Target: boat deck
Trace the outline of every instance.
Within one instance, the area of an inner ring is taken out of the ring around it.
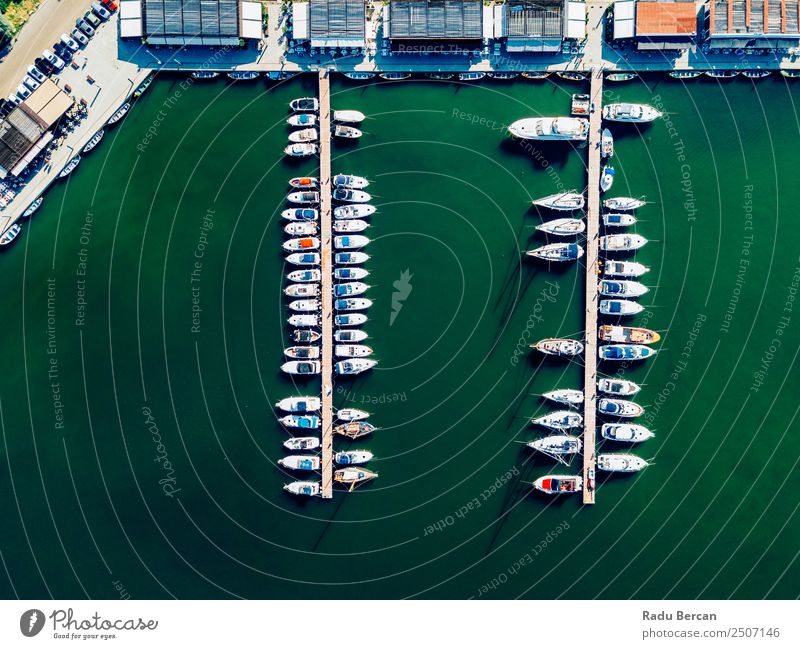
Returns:
[[[601,69],[594,69],[591,76],[591,105],[588,154],[588,173],[585,314],[584,412],[584,454],[583,477],[584,481],[583,504],[594,504],[596,480],[594,476],[596,461],[595,443],[596,423],[597,334],[598,284],[597,270],[598,266],[600,211],[601,124],[603,89],[603,74]]]
[[[333,345],[332,246],[331,146],[330,86],[327,71],[320,71],[318,75],[319,79],[320,193],[321,282],[322,290],[321,306],[322,358],[321,368],[322,398],[322,422],[321,497],[330,500],[333,496]]]

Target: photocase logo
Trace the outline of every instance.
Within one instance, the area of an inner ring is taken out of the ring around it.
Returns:
[[[22,634],[27,637],[31,637],[35,636],[43,629],[45,622],[45,615],[41,610],[35,609],[30,609],[22,614],[20,621],[20,629]]]
[[[392,326],[397,316],[403,307],[403,304],[410,294],[413,287],[410,281],[413,276],[408,268],[401,272],[399,279],[392,283],[395,290],[392,295],[390,320],[389,324]]]

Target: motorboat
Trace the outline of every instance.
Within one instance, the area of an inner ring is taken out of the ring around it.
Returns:
[[[333,287],[333,293],[334,297],[356,296],[365,293],[370,288],[367,284],[360,282],[348,282],[344,283],[336,284]]]
[[[564,192],[551,195],[532,201],[532,205],[559,211],[572,211],[582,209],[585,204],[585,199],[583,194],[572,191],[568,192]]]
[[[294,314],[287,319],[288,324],[298,327],[316,327],[320,325],[320,317],[316,314]]]
[[[82,154],[87,154],[97,146],[104,136],[104,130],[101,129],[89,140],[82,150]]]
[[[363,132],[355,127],[344,125],[335,125],[333,133],[335,137],[340,137],[346,139],[357,139],[363,136]]]
[[[603,378],[598,380],[597,385],[598,389],[601,393],[620,396],[631,396],[636,394],[642,389],[639,385],[632,381],[618,378]]]
[[[630,197],[615,197],[606,199],[603,202],[603,206],[608,209],[616,210],[629,211],[640,208],[646,204],[646,200]]]
[[[321,407],[321,398],[313,396],[295,396],[282,399],[276,403],[276,408],[284,411],[293,413],[304,412],[311,412],[318,411]]]
[[[80,154],[71,159],[68,163],[61,171],[58,176],[60,178],[64,178],[70,175],[79,164],[81,160]]]
[[[615,171],[613,167],[609,165],[605,165],[602,169],[601,173],[600,184],[600,188],[603,192],[607,191],[611,188],[613,184]]]
[[[547,392],[546,392],[541,395],[544,399],[570,406],[574,406],[576,407],[582,405],[584,401],[584,395],[583,391],[576,389],[559,389]]]
[[[736,77],[738,75],[738,71],[734,70],[705,70],[705,75],[711,78],[718,79],[728,79]]]
[[[289,133],[288,138],[289,142],[297,143],[314,142],[319,139],[317,128],[307,128],[305,129],[299,130]]]
[[[589,120],[585,118],[571,117],[537,117],[520,119],[514,122],[508,127],[509,133],[514,137],[527,140],[584,141],[588,138],[589,126]]]
[[[319,248],[320,244],[319,238],[315,237],[305,237],[303,238],[289,239],[282,244],[282,249],[288,252],[295,251],[314,250]]]
[[[290,414],[283,417],[279,418],[279,422],[287,428],[310,429],[316,429],[321,427],[321,420],[319,416],[315,415],[304,415]]]
[[[334,353],[337,357],[346,358],[364,358],[373,355],[373,349],[366,345],[357,345],[335,345],[334,349]]]
[[[581,245],[574,243],[555,243],[548,244],[526,252],[526,255],[547,261],[556,262],[574,261],[582,257],[584,253],[584,249]]]
[[[293,221],[317,221],[319,217],[319,213],[317,209],[309,208],[292,208],[281,211],[282,218]]]
[[[546,355],[564,356],[575,356],[581,354],[584,348],[583,343],[577,340],[560,338],[545,338],[530,346],[534,349]]]
[[[669,72],[669,76],[673,78],[680,79],[693,79],[698,77],[702,75],[702,71],[686,70],[674,70]]]
[[[586,228],[585,222],[581,219],[577,218],[561,218],[545,222],[536,226],[536,230],[555,236],[572,236],[584,232]]]
[[[253,80],[259,77],[260,73],[256,71],[232,71],[227,74],[228,78],[235,81],[242,81]]]
[[[601,135],[601,153],[602,157],[609,159],[613,157],[614,153],[614,142],[612,134],[608,128],[604,128]]]
[[[338,265],[346,265],[351,264],[356,265],[366,263],[369,259],[369,255],[366,253],[358,251],[354,252],[339,252],[334,254],[334,263]]]
[[[285,233],[292,236],[313,236],[318,234],[317,222],[309,221],[307,222],[292,222],[287,224],[284,228]]]
[[[635,455],[627,453],[607,453],[597,455],[597,466],[598,470],[609,472],[632,473],[640,471],[650,465],[649,462]]]
[[[550,75],[550,73],[546,71],[526,71],[521,73],[521,76],[524,78],[534,80],[540,80],[548,78]]]
[[[634,251],[644,246],[648,240],[640,235],[634,234],[617,234],[601,236],[599,241],[600,249],[606,251]]]
[[[37,211],[43,203],[43,196],[39,196],[34,202],[32,202],[22,214],[22,218],[27,218]]]
[[[638,443],[643,442],[654,437],[654,433],[642,425],[630,424],[604,423],[601,428],[601,434],[602,438],[613,441],[629,443]]]
[[[623,82],[628,81],[634,79],[637,75],[634,73],[610,73],[606,75],[606,80],[613,82]]]
[[[334,470],[333,481],[350,486],[348,487],[351,492],[357,485],[378,477],[378,473],[369,470],[364,468],[346,468]]]
[[[342,236],[336,236],[333,238],[334,246],[337,250],[353,250],[362,248],[369,244],[370,240],[369,238],[363,235],[344,235]]]
[[[301,298],[310,297],[317,297],[320,291],[318,283],[306,283],[304,284],[291,284],[284,289],[284,294],[289,297]]]
[[[302,283],[305,282],[317,282],[321,281],[321,271],[318,269],[302,269],[300,270],[292,271],[287,274],[287,279],[292,282]]]
[[[353,219],[351,220],[335,220],[333,223],[333,230],[337,233],[355,233],[364,231],[369,227],[369,223],[363,220],[357,219]]]
[[[369,186],[369,182],[366,178],[359,176],[347,174],[337,174],[332,178],[331,183],[334,188],[357,189],[363,189]]]
[[[338,311],[359,311],[368,309],[373,305],[372,301],[366,298],[344,298],[340,299],[336,299],[334,303],[334,308]]]
[[[291,157],[304,157],[318,154],[318,148],[317,144],[309,142],[304,142],[302,143],[294,143],[287,146],[284,150],[285,154]]]
[[[653,107],[645,104],[631,103],[611,103],[604,106],[602,113],[603,118],[609,121],[633,123],[649,123],[661,117],[662,113]]]
[[[489,78],[497,80],[511,80],[517,78],[520,74],[516,72],[506,71],[495,71],[487,73]]]
[[[333,431],[334,433],[354,439],[367,435],[375,431],[376,427],[368,422],[362,421],[357,421],[355,422],[348,422],[334,426]]]
[[[367,322],[368,318],[364,313],[342,313],[334,316],[334,323],[337,327],[354,326],[358,326]]]
[[[365,120],[366,116],[362,112],[354,110],[341,110],[337,111],[333,111],[333,122],[350,123],[359,123]]]
[[[598,355],[603,360],[618,361],[641,360],[654,356],[657,352],[653,349],[645,345],[635,344],[616,344],[612,345],[601,345],[598,349]]]
[[[355,375],[371,369],[377,364],[377,360],[362,358],[359,359],[343,360],[336,363],[334,367],[337,375]]]
[[[612,300],[601,300],[599,304],[599,312],[604,315],[621,316],[628,316],[637,314],[644,310],[644,307],[640,304],[632,301],[611,299]]]
[[[341,202],[358,203],[360,204],[367,203],[371,200],[371,196],[366,192],[359,190],[354,190],[342,188],[336,188],[332,193],[332,198],[337,201]]]
[[[598,289],[601,295],[606,297],[629,298],[636,298],[640,297],[649,291],[649,288],[639,282],[631,280],[608,280],[604,279],[599,282]]]
[[[537,490],[549,494],[557,494],[578,493],[582,491],[583,487],[583,478],[580,476],[554,475],[547,475],[536,479],[533,483],[533,487]]]
[[[375,456],[370,451],[364,450],[352,450],[344,452],[338,452],[334,454],[334,463],[344,466],[359,465],[369,462]]]
[[[460,81],[477,81],[482,79],[486,76],[486,72],[466,72],[457,74]]]
[[[379,74],[380,78],[391,81],[396,81],[409,79],[411,76],[411,74],[406,72],[387,72]]]
[[[449,80],[456,76],[452,73],[444,72],[432,72],[430,73],[426,73],[426,77],[433,80]]]
[[[639,327],[633,327],[610,325],[603,325],[599,327],[598,336],[601,341],[607,342],[633,344],[652,344],[658,342],[661,338],[660,334],[655,331]]]
[[[599,413],[610,416],[614,416],[624,418],[633,418],[641,416],[644,412],[644,408],[640,405],[631,401],[621,399],[605,398],[600,398],[597,403],[597,408]]]
[[[317,481],[296,481],[288,484],[284,485],[283,489],[289,493],[298,496],[311,497],[320,495],[320,483]]]
[[[603,275],[613,277],[638,277],[650,271],[650,268],[638,262],[610,260],[607,260],[601,263],[601,268]]]
[[[606,227],[625,227],[633,225],[637,222],[636,217],[630,214],[624,213],[605,213],[602,217],[603,222]]]
[[[345,408],[337,411],[336,415],[339,420],[348,422],[353,421],[359,421],[367,419],[371,415],[368,412],[353,408]]]
[[[800,78],[800,70],[790,70],[784,69],[780,71],[781,75],[787,78]]]
[[[563,462],[562,457],[579,453],[582,447],[582,443],[580,438],[568,435],[553,435],[544,437],[527,443],[528,447]]]
[[[292,338],[294,342],[301,343],[314,343],[319,341],[322,336],[320,332],[309,329],[298,329],[293,331]]]
[[[370,216],[376,212],[376,208],[372,205],[360,204],[355,205],[346,205],[337,207],[333,209],[333,215],[335,219],[344,219],[342,220],[364,218]]]
[[[289,180],[290,187],[303,190],[318,190],[319,182],[317,177],[295,177]]]
[[[298,359],[311,360],[320,359],[320,348],[315,346],[292,346],[285,349],[284,353],[287,358]]]
[[[318,300],[314,299],[298,299],[300,300],[295,300],[289,303],[289,309],[296,312],[315,313],[320,310],[320,304]]]
[[[108,125],[112,125],[120,121],[127,113],[130,109],[131,105],[130,102],[126,102],[118,109],[113,113],[106,123]]]
[[[561,78],[566,80],[575,81],[584,81],[589,77],[584,73],[573,71],[559,71],[555,73]]]
[[[336,330],[334,333],[334,341],[341,343],[355,343],[364,341],[368,338],[368,334],[361,330],[346,330]]]
[[[305,97],[303,98],[299,98],[292,100],[289,104],[290,109],[295,112],[317,112],[319,109],[319,102],[317,98],[313,97]]]
[[[282,371],[288,374],[297,375],[317,375],[321,373],[321,363],[318,361],[290,361],[281,365]]]
[[[370,274],[367,270],[360,268],[344,267],[346,268],[340,268],[334,269],[334,279],[339,280],[360,280],[365,278]]]
[[[291,203],[307,205],[310,204],[317,204],[320,200],[320,194],[316,191],[299,191],[297,192],[292,192],[287,195],[286,200]]]
[[[572,411],[562,410],[564,411],[557,411],[532,419],[533,424],[556,430],[566,430],[574,428],[580,428],[583,424],[583,415]]]
[[[4,246],[8,245],[14,241],[19,235],[22,229],[21,224],[16,223],[10,227],[1,234],[0,239],[0,246]]]
[[[293,437],[283,442],[283,446],[289,450],[314,450],[320,447],[320,439],[317,437]]]
[[[742,76],[752,79],[757,79],[764,78],[771,75],[771,70],[745,70],[741,72]]]
[[[317,119],[316,115],[309,113],[298,113],[287,118],[286,123],[291,126],[298,127],[312,127],[317,125]]]
[[[219,76],[219,72],[210,71],[206,70],[198,70],[200,71],[195,71],[191,73],[191,77],[195,79],[199,79],[203,80],[215,78]]]
[[[277,463],[284,468],[292,470],[297,470],[314,471],[319,470],[321,463],[320,456],[313,456],[291,455],[278,460]]]

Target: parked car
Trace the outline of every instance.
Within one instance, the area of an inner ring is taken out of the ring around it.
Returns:
[[[27,74],[23,79],[23,84],[31,90],[35,90],[40,87],[41,84],[35,79]]]
[[[101,0],[102,5],[109,11],[111,12],[115,12],[118,8],[116,3],[112,0]]]
[[[103,20],[107,20],[111,17],[111,13],[105,8],[97,2],[93,2],[91,6],[92,11]]]
[[[60,38],[61,43],[62,43],[74,52],[79,51],[80,47],[79,43],[75,41],[75,40],[65,33],[63,33]]]
[[[84,20],[90,24],[95,30],[101,25],[101,20],[91,11],[87,11],[84,16]]]
[[[83,46],[88,45],[89,39],[87,35],[77,28],[74,28],[70,33],[70,37],[79,43]]]
[[[50,50],[45,49],[42,53],[42,58],[52,65],[55,70],[59,70],[63,69],[65,65],[65,61],[58,56],[49,51]]]
[[[84,18],[80,18],[76,20],[76,28],[80,29],[86,36],[90,38],[94,36],[96,32],[94,27],[88,22]]]
[[[71,61],[73,53],[71,49],[59,41],[53,44],[53,48],[56,55],[60,57],[66,62]]]
[[[27,70],[29,76],[35,79],[40,83],[44,81],[48,77],[34,65],[30,65]]]
[[[36,68],[40,71],[47,76],[51,76],[56,71],[55,67],[42,57],[37,57],[34,62]]]
[[[31,90],[24,85],[25,84],[20,84],[17,88],[16,95],[22,100],[27,99],[31,94]]]

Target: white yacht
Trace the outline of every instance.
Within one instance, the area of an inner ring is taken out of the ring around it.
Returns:
[[[565,117],[536,117],[520,119],[514,122],[508,127],[510,134],[515,137],[528,140],[550,140],[583,141],[587,140],[589,128],[589,120],[585,118]]]
[[[612,103],[603,107],[603,118],[610,121],[636,123],[647,123],[655,120],[662,116],[662,113],[653,107],[645,104],[631,103]]]

